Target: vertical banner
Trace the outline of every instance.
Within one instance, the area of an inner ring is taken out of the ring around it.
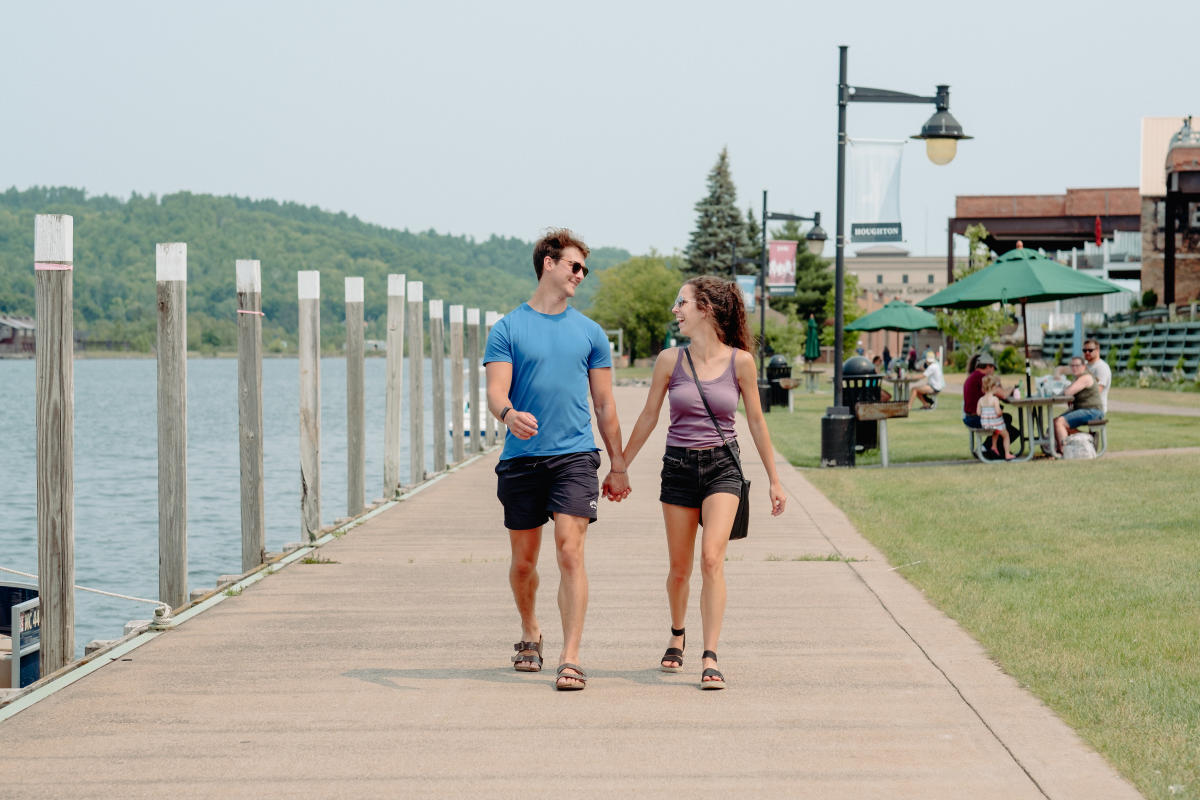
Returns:
[[[773,241],[768,242],[768,250],[769,254],[767,284],[769,292],[773,295],[793,295],[795,290],[797,242],[787,240]]]
[[[737,284],[742,293],[744,302],[747,312],[753,312],[756,310],[755,297],[755,291],[758,277],[753,275],[737,275]]]
[[[900,179],[903,148],[905,141],[849,140],[848,179],[850,210],[850,241],[855,242],[902,242],[900,207]]]

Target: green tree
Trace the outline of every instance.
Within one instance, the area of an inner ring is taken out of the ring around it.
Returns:
[[[755,264],[743,264],[739,266],[739,273],[744,274],[761,271],[762,245],[762,229],[752,207],[748,207],[747,211],[746,220],[747,239],[749,243],[749,249],[744,257],[754,260]]]
[[[941,310],[936,312],[939,330],[973,350],[980,349],[999,333],[1009,319],[1002,309],[987,306],[973,309]],[[956,282],[991,264],[991,253],[984,241],[989,233],[981,223],[967,227],[966,233],[969,244],[969,259],[955,268],[954,277]]]
[[[830,261],[810,253],[805,245],[804,234],[798,221],[790,220],[770,232],[771,240],[789,240],[798,242],[796,261],[796,280],[795,293],[790,297],[773,297],[770,302],[771,308],[787,313],[800,322],[806,321],[810,313],[820,320],[825,319],[824,312],[826,297],[835,283]]]
[[[662,257],[653,252],[647,256],[640,256],[606,270],[600,276],[589,315],[606,329],[622,328],[631,359],[653,355],[662,349],[665,331],[674,319],[671,308],[684,279],[676,258]]]
[[[859,336],[854,331],[846,332],[844,327],[865,314],[858,304],[859,286],[857,275],[844,274],[843,320],[843,360],[853,355]],[[827,319],[834,318],[836,311],[836,287],[831,287],[826,294],[823,312]],[[825,346],[834,346],[836,333],[834,325],[822,327],[820,334],[820,343]]]
[[[730,174],[727,149],[723,148],[707,179],[708,194],[695,205],[697,221],[685,252],[687,278],[706,274],[728,276],[733,274],[731,259],[752,257],[753,248],[748,238],[747,224],[736,207],[736,190]]]

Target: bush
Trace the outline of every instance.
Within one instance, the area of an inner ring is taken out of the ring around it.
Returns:
[[[1142,294],[1141,305],[1142,307],[1148,309],[1152,309],[1157,307],[1158,299],[1157,293],[1152,289],[1148,289]]]
[[[964,372],[969,358],[968,353],[964,350],[956,350],[951,354],[950,365],[953,372]]]
[[[1132,373],[1138,372],[1139,366],[1139,360],[1141,349],[1140,338],[1135,338],[1128,355],[1125,365],[1125,370]]]
[[[1061,343],[1057,348],[1054,354],[1053,363],[1054,366],[1062,365],[1063,361],[1064,347]]]
[[[1011,345],[1004,348],[997,360],[997,372],[1001,374],[1016,374],[1023,373],[1024,369],[1024,360],[1022,355],[1018,353],[1017,349]]]

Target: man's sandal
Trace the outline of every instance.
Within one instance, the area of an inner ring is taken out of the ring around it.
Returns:
[[[683,654],[686,647],[686,636],[684,628],[676,629],[672,627],[671,630],[672,637],[683,637],[683,647],[679,648],[673,647],[669,647],[660,661],[660,670],[665,672],[676,673],[681,672],[683,665]]]
[[[511,659],[514,665],[514,670],[522,672],[540,672],[543,664],[542,651],[542,637],[539,635],[539,641],[535,642],[523,641],[515,643],[514,648],[517,652]]]
[[[560,691],[571,691],[584,689],[587,681],[587,675],[578,665],[568,662],[562,664],[557,668],[555,688]],[[573,670],[576,674],[565,674],[564,670]],[[563,679],[569,679],[577,683],[563,683]]]
[[[723,674],[718,670],[714,668],[705,668],[702,673],[701,679],[700,688],[705,690],[724,689],[726,684]],[[717,660],[717,656],[715,652],[710,650],[705,650],[702,655],[702,659],[708,659]],[[711,677],[710,681],[705,679]]]

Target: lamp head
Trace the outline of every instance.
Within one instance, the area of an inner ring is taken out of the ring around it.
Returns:
[[[958,140],[974,138],[963,133],[962,127],[949,111],[949,87],[945,85],[938,85],[936,111],[923,126],[920,133],[910,138],[925,140],[927,156],[934,164],[943,165],[952,161],[956,154]]]
[[[820,226],[820,214],[818,211],[814,216],[814,225],[810,228],[805,237],[806,245],[809,252],[813,255],[821,255],[828,237],[826,231]]]

